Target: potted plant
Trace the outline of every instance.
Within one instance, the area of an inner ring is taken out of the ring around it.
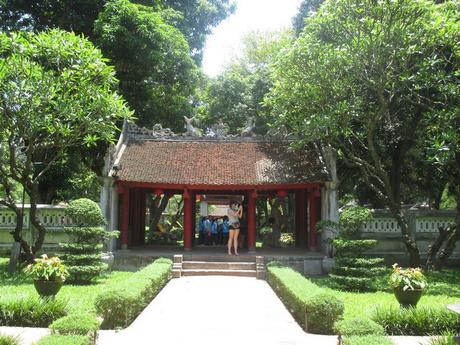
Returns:
[[[403,269],[398,264],[394,264],[392,273],[389,281],[390,285],[393,289],[396,298],[402,307],[415,307],[420,299],[424,290],[427,286],[427,282],[425,277],[420,268],[411,268]]]
[[[69,274],[59,258],[55,257],[48,258],[47,254],[43,254],[40,259],[35,259],[33,264],[28,265],[24,271],[33,278],[35,289],[41,297],[48,297],[55,296],[59,291]]]

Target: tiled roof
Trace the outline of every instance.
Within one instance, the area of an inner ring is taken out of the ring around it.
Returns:
[[[116,175],[117,181],[143,182],[164,184],[197,185],[256,185],[279,184],[314,183],[328,181],[329,175],[323,162],[317,150],[312,146],[296,151],[290,150],[288,141],[263,141],[185,140],[129,140],[119,162],[120,169]]]

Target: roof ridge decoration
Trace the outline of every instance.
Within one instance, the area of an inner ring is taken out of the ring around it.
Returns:
[[[126,136],[125,140],[131,138],[135,140],[144,140],[148,139],[155,140],[191,140],[189,141],[224,140],[236,141],[240,140],[249,141],[255,140],[270,141],[288,140],[292,139],[284,126],[270,129],[265,135],[260,135],[254,134],[255,122],[255,118],[249,118],[245,128],[242,131],[240,135],[234,134],[228,134],[228,125],[221,122],[212,126],[204,133],[199,129],[193,126],[192,122],[196,119],[194,118],[188,118],[184,116],[186,132],[181,134],[175,133],[169,128],[163,128],[161,124],[156,124],[150,129],[145,127],[141,127],[133,123],[125,123],[124,128],[124,132]]]

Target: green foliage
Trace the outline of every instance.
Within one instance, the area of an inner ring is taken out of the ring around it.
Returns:
[[[210,80],[205,86],[202,96],[204,105],[199,108],[199,118],[204,125],[212,127],[222,122],[228,126],[227,130],[231,134],[241,133],[248,126],[255,125],[254,134],[265,134],[269,128],[268,124],[274,121],[270,116],[269,108],[262,104],[263,100],[273,83],[268,67],[275,59],[278,53],[291,42],[291,32],[281,31],[283,32],[252,32],[243,39],[244,50],[240,59],[235,60],[218,76]]]
[[[0,300],[0,325],[5,326],[34,327],[48,327],[53,321],[66,315],[67,311],[67,303],[59,299],[42,299],[37,297],[19,298],[16,295],[15,298]]]
[[[336,250],[337,255],[354,255],[351,257],[360,256],[364,252],[376,246],[378,240],[353,240],[335,239],[333,241],[333,245]]]
[[[13,336],[8,335],[4,335],[0,334],[0,345],[20,345],[20,342],[18,338]]]
[[[386,334],[395,335],[415,335],[419,336],[428,335],[439,335],[447,332],[460,333],[460,315],[448,310],[445,306],[434,307],[400,308],[392,306],[381,306],[376,308],[371,317],[374,321],[382,326],[385,330]]]
[[[118,236],[118,232],[110,232],[106,231],[100,226],[106,223],[98,204],[88,199],[79,199],[69,203],[69,205],[66,209],[66,213],[74,222],[75,226],[65,227],[65,233],[68,234],[72,242],[59,244],[64,252],[61,256],[66,263],[72,281],[80,283],[88,283],[100,276],[102,272],[107,269],[107,265],[102,262],[102,255],[103,243],[110,239]]]
[[[394,343],[387,337],[386,337],[379,335],[368,335],[364,336],[356,336],[346,337],[344,340],[344,345],[393,345]]]
[[[356,317],[349,319],[341,320],[335,323],[334,328],[337,333],[344,336],[352,336],[375,335],[385,335],[383,327],[368,318],[362,317]]]
[[[151,301],[169,280],[171,271],[172,264],[171,260],[165,259],[158,259],[153,263],[132,275],[129,279],[123,281],[97,296],[95,303],[96,311],[103,319],[102,328],[109,329],[123,327],[127,327]]]
[[[35,34],[22,32],[8,34],[0,32],[0,89],[2,112],[9,115],[0,117],[0,183],[5,191],[11,190],[11,178],[24,187],[32,205],[37,205],[40,180],[52,166],[64,156],[66,151],[72,148],[112,142],[117,129],[116,122],[131,117],[131,113],[120,96],[114,90],[117,86],[114,69],[108,66],[100,51],[87,40],[72,33],[56,30],[51,30]],[[35,254],[42,246],[46,230],[33,212],[35,208],[31,206],[30,219],[39,233],[30,247],[19,230],[14,233],[15,240],[22,242],[23,250],[30,255]],[[15,197],[9,193],[8,199]]]
[[[47,254],[43,254],[41,259],[35,259],[33,264],[30,264],[26,267],[25,272],[34,279],[38,280],[53,281],[60,282],[64,282],[69,275],[69,274],[65,266],[61,262],[61,260],[57,257],[48,258]]]
[[[292,18],[292,26],[295,32],[296,36],[299,36],[303,29],[305,25],[305,21],[319,9],[324,0],[303,0],[299,5],[297,14]]]
[[[362,226],[368,222],[373,218],[372,212],[367,208],[358,206],[346,208],[340,214],[339,224],[341,228],[341,238],[359,238],[361,231]]]
[[[94,315],[88,314],[72,314],[54,321],[49,327],[53,333],[63,335],[78,335],[91,337],[95,339],[98,329],[99,331],[100,322]]]
[[[299,324],[304,325],[307,321],[308,332],[323,334],[333,334],[333,323],[341,319],[344,311],[343,303],[334,296],[310,281],[297,272],[291,269],[283,266],[276,262],[267,265],[267,280],[272,287],[291,312]]]
[[[189,53],[189,45],[180,31],[164,21],[161,14],[148,6],[136,5],[127,0],[114,0],[107,3],[94,25],[95,42],[112,61],[117,71],[117,77],[121,80],[120,89],[123,95],[136,112],[140,124],[151,126],[158,123],[176,130],[183,129],[183,115],[192,116],[192,105],[190,101],[198,80],[198,72],[195,64]]]
[[[310,332],[321,334],[330,334],[335,322],[341,319],[344,311],[344,303],[332,294],[322,292],[310,298],[306,302],[306,316],[308,328]]]
[[[391,287],[395,289],[410,290],[414,290],[425,289],[427,286],[427,282],[426,278],[422,272],[420,268],[410,268],[404,269],[400,267],[395,263],[393,266],[393,271],[389,279],[389,283]]]
[[[65,211],[66,216],[70,217],[76,227],[98,227],[106,224],[106,221],[98,204],[90,199],[81,198],[83,199],[79,199],[71,201],[66,208]]]
[[[44,337],[37,342],[36,345],[90,345],[94,342],[88,337],[79,335],[52,335]]]

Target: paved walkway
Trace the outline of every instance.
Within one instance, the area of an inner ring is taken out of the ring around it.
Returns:
[[[46,328],[39,328],[17,327],[0,327],[0,335],[10,335],[18,337],[21,345],[28,345],[36,343],[39,339],[49,334],[51,332]]]
[[[244,277],[202,276],[173,279],[134,322],[130,327],[121,331],[100,331],[98,345],[125,345],[130,344],[143,345],[158,344],[165,345],[176,344],[199,345],[307,345],[337,345],[336,336],[319,336],[306,334],[295,321],[270,287],[265,281]]]

